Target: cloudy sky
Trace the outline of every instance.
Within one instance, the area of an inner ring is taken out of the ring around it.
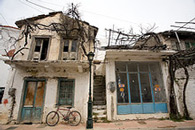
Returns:
[[[174,23],[177,21],[182,22],[186,22],[191,20],[191,19],[195,18],[195,0],[0,0],[0,24],[7,25],[16,26],[15,21],[26,18],[31,17],[42,14],[48,14],[51,10],[60,11],[65,11],[70,3],[78,4],[80,5],[79,9],[82,16],[82,20],[86,21],[95,26],[99,28],[98,37],[100,39],[105,37],[105,28],[109,29],[115,27],[113,28],[118,29],[129,30],[132,26],[135,32],[139,32],[140,26],[145,27],[151,26],[155,23],[157,28],[155,31],[158,32],[172,29],[176,29],[169,26],[172,25],[179,25]],[[39,7],[29,2],[31,2],[49,8],[50,10]]]

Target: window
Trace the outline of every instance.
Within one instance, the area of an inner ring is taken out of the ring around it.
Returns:
[[[4,90],[5,88],[4,87],[0,87],[0,104],[2,103],[3,93],[4,95]]]
[[[60,79],[59,82],[59,91],[58,89],[59,93],[58,91],[59,95],[58,95],[59,97],[58,104],[61,105],[66,105],[73,106],[74,102],[74,80],[68,79]]]
[[[77,58],[77,54],[78,42],[79,41],[75,40],[64,39],[63,41],[62,58],[60,59],[65,60],[76,60]]]
[[[49,38],[35,38],[35,48],[33,54],[33,60],[46,60],[47,56],[48,47],[49,43]]]
[[[117,114],[137,114],[142,113],[146,114],[153,113],[160,113],[158,112],[166,113],[168,112],[167,107],[165,92],[164,85],[163,87],[162,77],[159,64],[158,62],[116,62],[116,70],[117,92]]]
[[[181,50],[180,46],[178,42],[173,41],[171,44],[173,50]]]
[[[191,49],[189,48],[195,47],[195,42],[185,42],[185,48],[187,49]]]
[[[117,89],[117,95],[118,103],[146,103],[153,102],[153,97],[155,102],[164,102],[166,101],[164,88],[161,75],[160,68],[159,64],[156,62],[116,62],[116,77],[118,86]]]

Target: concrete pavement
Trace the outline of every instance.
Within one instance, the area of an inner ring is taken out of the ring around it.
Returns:
[[[107,123],[94,123],[94,127],[93,130],[129,130],[136,129],[143,130],[141,129],[156,130],[162,129],[169,130],[195,130],[195,120],[192,120],[180,122],[174,122],[170,120],[135,120],[133,121],[118,121]],[[86,130],[85,125],[86,124],[81,124],[78,126],[71,126],[67,124],[59,124],[54,127],[50,127],[45,124],[34,124],[28,125],[21,124],[17,125],[0,125],[0,130]]]

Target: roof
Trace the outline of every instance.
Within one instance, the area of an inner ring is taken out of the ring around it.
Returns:
[[[62,11],[58,11],[60,12],[52,12],[46,15],[44,14],[33,17],[25,19],[20,20],[15,22],[15,23],[20,29],[22,26],[23,25],[27,22],[25,21],[33,21],[41,19],[48,17],[51,17],[59,13],[63,14],[62,13]]]
[[[19,28],[7,25],[0,25],[0,27],[10,28],[20,30]]]
[[[167,35],[175,35],[175,33],[176,31],[178,35],[195,35],[195,32],[191,31],[185,31],[173,30],[169,30],[167,31],[161,32],[158,34]]]
[[[15,22],[15,23],[20,29],[22,26],[23,25],[27,22],[25,21],[34,21],[42,19],[47,17],[51,17],[57,14],[65,14],[61,11],[57,11],[59,12],[50,12],[50,13],[46,15],[44,14],[29,18],[20,20]],[[92,27],[98,30],[98,28],[94,26],[92,26],[87,22],[85,21],[81,21],[84,23],[91,26]]]

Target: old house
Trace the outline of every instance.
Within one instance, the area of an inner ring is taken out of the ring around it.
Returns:
[[[119,32],[114,44],[108,43],[108,47],[105,47],[106,51],[105,58],[105,68],[106,90],[107,118],[109,120],[141,119],[156,118],[164,118],[169,117],[170,109],[170,85],[169,62],[165,61],[166,57],[170,56],[177,53],[179,49],[185,50],[194,46],[195,40],[195,32],[180,31],[176,32],[172,31],[166,31],[157,34],[153,33],[148,33],[141,36],[131,35],[124,35],[128,36],[128,44],[121,43],[125,40],[124,36],[120,39],[122,33]],[[190,77],[187,89],[186,99],[187,105],[188,110],[192,118],[195,118],[194,113],[195,115],[194,106],[195,101],[192,97],[194,94],[195,84],[194,71],[194,65],[189,67],[190,72]],[[181,115],[183,110],[183,104],[182,97],[183,85],[185,81],[185,71],[181,68],[176,71],[177,80],[175,80],[175,94],[177,101],[178,108]],[[129,44],[133,39],[135,44]],[[194,53],[190,54],[194,56]]]
[[[94,52],[94,43],[98,28],[90,25],[86,22],[80,20],[70,16],[65,15],[61,12],[54,12],[47,15],[41,15],[17,21],[16,24],[21,30],[15,53],[11,60],[4,61],[12,67],[11,75],[3,97],[3,101],[8,100],[8,102],[4,105],[9,107],[0,115],[9,121],[19,122],[30,122],[34,123],[39,122],[45,122],[45,117],[49,111],[56,109],[56,104],[63,107],[72,106],[81,113],[82,119],[84,122],[87,117],[87,106],[89,87],[89,65],[86,54],[90,52]]]

